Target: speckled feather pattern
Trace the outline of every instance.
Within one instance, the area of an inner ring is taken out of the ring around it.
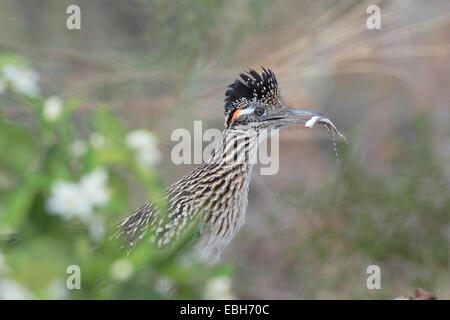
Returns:
[[[163,219],[158,209],[151,203],[147,202],[122,221],[118,226],[120,231],[115,237],[123,237],[131,248],[151,230],[149,241],[155,242],[158,246],[163,247],[170,244],[174,240],[179,238],[187,228],[189,222],[196,218],[200,218],[199,238],[195,246],[200,256],[206,260],[217,259],[239,229],[244,224],[248,193],[252,169],[249,159],[256,153],[258,142],[257,134],[249,135],[243,131],[225,130],[222,142],[216,150],[223,150],[212,155],[210,159],[169,187],[166,193],[169,205],[167,219]],[[231,161],[239,157],[239,161]]]

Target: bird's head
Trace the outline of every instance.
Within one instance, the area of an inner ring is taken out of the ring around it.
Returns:
[[[240,79],[235,80],[228,88],[225,94],[225,127],[228,129],[252,130],[269,129],[277,129],[296,124],[304,124],[313,117],[325,118],[323,114],[313,111],[295,108],[292,108],[285,104],[280,94],[276,77],[274,73],[269,69],[262,68],[262,73],[258,74],[255,70],[250,69],[247,73],[240,73]]]

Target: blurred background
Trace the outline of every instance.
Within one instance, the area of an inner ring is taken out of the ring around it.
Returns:
[[[450,4],[447,0],[335,1],[202,0],[198,1],[131,0],[127,1],[0,0],[0,238],[0,299],[15,298],[67,299],[76,298],[108,298],[381,299],[412,296],[417,286],[441,298],[450,299],[449,249],[450,227]],[[276,73],[284,100],[292,105],[322,111],[346,135],[350,143],[338,145],[341,161],[338,166],[327,132],[320,129],[291,128],[280,133],[280,171],[274,176],[253,175],[245,226],[225,251],[221,264],[214,267],[178,264],[175,251],[165,256],[147,244],[128,257],[107,241],[109,227],[148,199],[161,199],[162,190],[195,166],[175,166],[170,160],[172,130],[183,127],[193,132],[193,120],[204,120],[203,128],[223,128],[224,89],[244,70],[262,66],[270,68]],[[81,290],[66,291],[67,265],[79,265],[82,271]],[[81,7],[81,30],[66,29],[66,8],[73,3]],[[381,30],[368,30],[366,8],[373,3],[381,7]],[[381,290],[368,290],[366,284],[368,265],[381,267]]]

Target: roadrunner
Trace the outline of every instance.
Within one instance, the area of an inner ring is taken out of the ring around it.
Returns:
[[[164,247],[180,237],[187,228],[189,222],[198,219],[199,223],[195,247],[202,258],[208,261],[214,261],[218,259],[223,250],[229,243],[244,223],[253,162],[259,143],[260,133],[264,130],[272,130],[299,124],[311,127],[317,122],[323,124],[331,134],[334,144],[334,132],[339,133],[329,119],[317,112],[289,107],[284,102],[280,94],[275,74],[269,69],[262,68],[261,75],[251,69],[246,73],[240,74],[240,78],[230,85],[225,94],[225,127],[221,141],[208,160],[168,188],[166,192],[168,204],[168,212],[165,217],[154,204],[147,202],[118,224],[119,231],[117,237],[122,236],[131,248],[150,231],[151,235],[148,239]]]

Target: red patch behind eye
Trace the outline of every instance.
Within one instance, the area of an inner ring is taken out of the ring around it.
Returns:
[[[235,111],[232,117],[231,122],[232,124],[234,121],[239,115],[239,114],[243,111],[239,109]]]

